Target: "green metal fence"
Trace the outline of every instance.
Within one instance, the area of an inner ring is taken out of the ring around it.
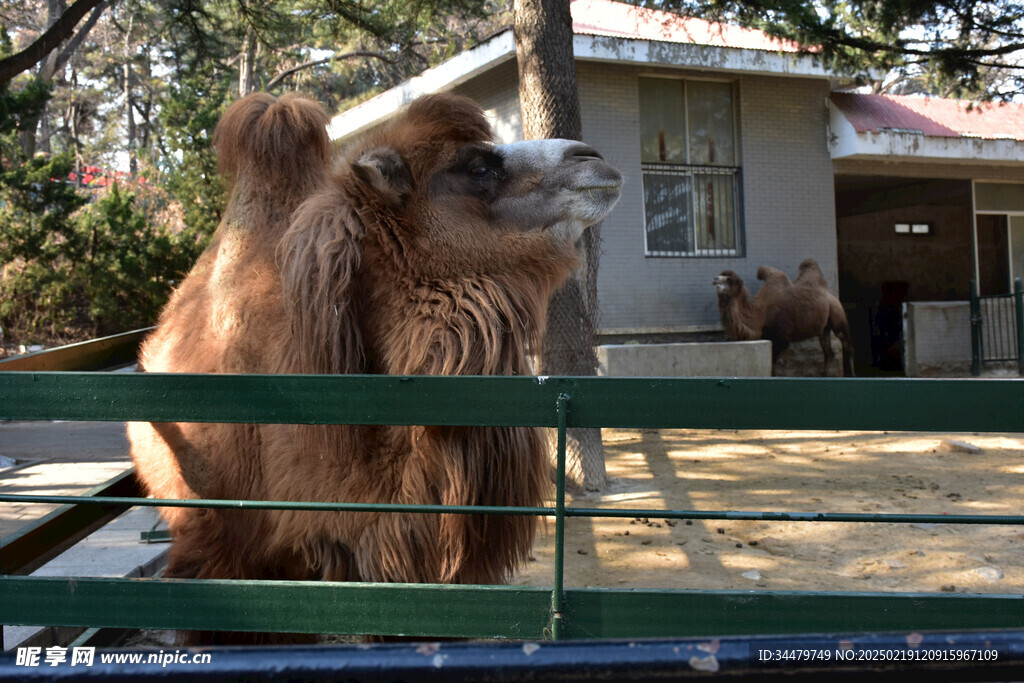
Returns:
[[[979,296],[976,281],[970,280],[970,307],[972,350],[972,375],[980,375],[983,364],[1015,361],[1019,375],[1024,376],[1024,283],[1021,278],[1015,278],[1012,293],[995,295]]]
[[[103,506],[118,510],[130,505],[173,505],[440,513],[526,514],[553,517],[557,557],[550,587],[381,584],[237,580],[162,580],[0,576],[0,613],[7,624],[136,628],[273,631],[428,637],[549,639],[670,637],[1024,628],[1024,596],[1018,594],[878,593],[603,589],[564,587],[564,524],[569,517],[646,517],[698,519],[967,524],[1024,524],[1024,516],[885,514],[809,511],[664,510],[593,508],[567,505],[564,483],[564,436],[566,427],[874,430],[1024,432],[1024,380],[791,379],[735,379],[170,375],[137,373],[0,371],[0,420],[66,420],[546,426],[559,433],[558,484],[554,504],[534,509],[243,501],[162,501],[118,495],[96,495],[85,498],[1,495],[0,501],[31,501]],[[0,545],[0,562],[10,548]]]

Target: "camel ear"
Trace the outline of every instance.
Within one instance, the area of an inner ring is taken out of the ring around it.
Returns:
[[[412,190],[412,176],[404,161],[397,151],[389,147],[380,147],[362,154],[352,166],[356,178],[384,201],[389,208],[396,208],[402,205]]]
[[[312,195],[296,210],[289,228],[278,246],[284,301],[291,324],[293,343],[287,351],[286,371],[302,373],[358,373],[364,369],[363,343],[352,301],[353,280],[362,258],[362,240],[365,230],[341,193],[334,188]]]

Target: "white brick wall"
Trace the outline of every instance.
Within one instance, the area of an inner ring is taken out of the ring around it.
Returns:
[[[457,93],[474,99],[486,112],[494,128],[498,140],[506,143],[522,140],[522,124],[520,106],[518,95],[518,81],[516,60],[512,59],[500,65],[486,74],[455,89]]]

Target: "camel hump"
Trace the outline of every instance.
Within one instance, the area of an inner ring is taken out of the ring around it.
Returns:
[[[808,258],[799,265],[797,281],[803,283],[821,287],[827,290],[827,282],[822,271],[817,263],[814,259]]]
[[[266,93],[253,93],[230,105],[214,131],[213,142],[217,150],[220,171],[233,186],[242,176],[270,184],[279,192],[286,192],[291,188],[306,184],[311,174],[324,174],[331,155],[331,144],[327,132],[328,116],[320,104],[294,93],[287,94],[278,99]]]
[[[789,278],[785,273],[773,267],[763,265],[758,268],[757,275],[757,279],[767,282],[777,283],[789,283]]]

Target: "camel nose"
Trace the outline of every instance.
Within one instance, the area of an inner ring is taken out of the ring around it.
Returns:
[[[591,161],[595,160],[604,161],[604,157],[594,148],[584,143],[578,143],[568,147],[565,153],[565,160],[584,161]]]

